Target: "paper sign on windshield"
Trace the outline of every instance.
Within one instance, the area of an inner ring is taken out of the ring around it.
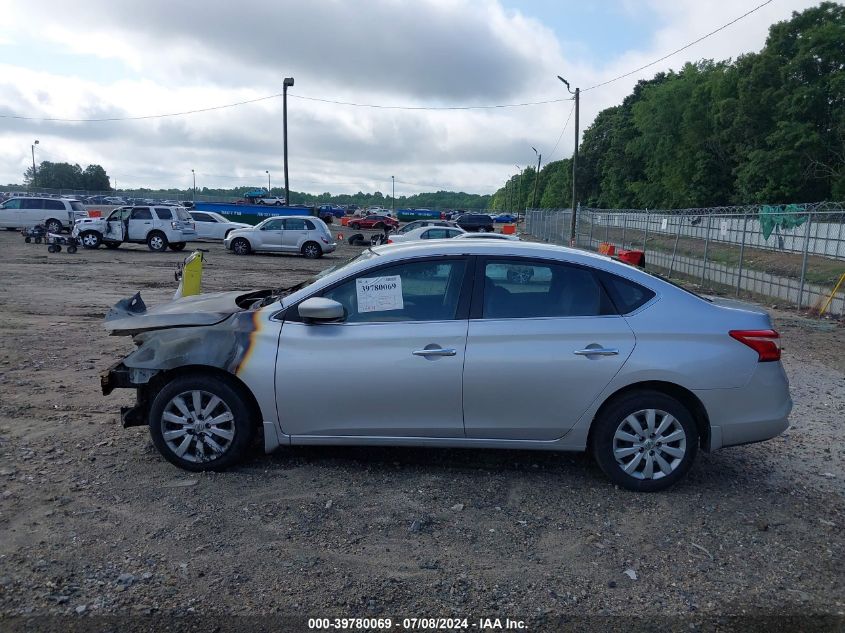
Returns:
[[[358,308],[359,313],[382,311],[399,310],[403,309],[402,281],[399,275],[371,278],[360,278],[356,280],[356,285]]]

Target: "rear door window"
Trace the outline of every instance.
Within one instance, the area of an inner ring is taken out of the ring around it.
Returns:
[[[561,263],[540,262],[535,260],[488,259],[484,265],[481,316],[488,319],[599,316],[616,314],[614,307],[595,274],[589,269]]]
[[[284,230],[307,230],[305,220],[297,218],[291,218],[284,220]]]
[[[152,214],[149,208],[143,207],[138,207],[140,208],[135,208],[131,211],[130,220],[145,220],[152,219]]]
[[[24,198],[21,202],[21,209],[44,209],[44,202],[42,199]]]
[[[57,210],[64,211],[65,207],[63,202],[59,200],[44,200],[44,210]]]
[[[192,214],[193,219],[198,222],[215,222],[215,220],[210,216],[206,214],[197,212]]]

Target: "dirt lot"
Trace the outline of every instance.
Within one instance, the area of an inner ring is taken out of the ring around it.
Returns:
[[[231,615],[431,617],[506,618],[525,620],[528,630],[556,630],[567,619],[595,617],[601,627],[711,622],[714,616],[835,616],[827,625],[841,627],[845,610],[843,531],[845,524],[845,326],[777,312],[795,404],[790,431],[772,441],[702,455],[685,482],[665,494],[635,494],[614,488],[585,456],[502,451],[299,448],[256,457],[243,467],[221,474],[194,475],[177,470],[157,455],[144,428],[120,429],[117,410],[133,398],[126,390],[102,397],[97,374],[133,347],[130,339],[107,337],[99,322],[109,306],[140,289],[148,305],[170,299],[175,288],[173,270],[183,254],[155,254],[140,246],[49,255],[43,246],[26,245],[16,233],[1,232],[0,243],[0,625],[22,626],[17,616],[63,616],[29,621],[34,628],[93,627],[107,615],[133,616],[118,627],[125,631],[145,617],[204,616],[219,626]],[[291,256],[234,257],[213,244],[205,274],[205,290],[288,285],[359,250],[344,245],[337,254],[314,262]],[[771,631],[791,620],[777,619],[764,625]]]

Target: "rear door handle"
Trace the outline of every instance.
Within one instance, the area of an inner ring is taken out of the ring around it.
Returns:
[[[573,353],[576,355],[587,356],[591,355],[604,356],[619,355],[619,349],[607,348],[588,348],[586,349],[578,350]]]
[[[412,352],[413,355],[418,356],[455,356],[457,352],[455,349],[449,349],[436,348],[432,349],[426,349],[416,350]]]

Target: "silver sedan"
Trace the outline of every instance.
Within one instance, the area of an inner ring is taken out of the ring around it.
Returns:
[[[187,470],[222,469],[243,459],[260,429],[266,451],[289,445],[373,445],[510,448],[590,452],[611,481],[631,490],[656,491],[676,483],[691,468],[697,452],[774,438],[786,429],[792,404],[776,334],[765,310],[737,302],[703,298],[634,267],[581,251],[533,243],[485,240],[414,241],[368,249],[358,257],[287,290],[225,293],[184,298],[148,311],[137,296],[117,304],[105,324],[114,334],[134,335],[138,348],[101,377],[104,394],[121,387],[138,390],[137,405],[122,412],[124,425],[148,425],[154,442],[166,459]],[[360,398],[359,376],[376,375],[383,393],[403,393],[403,407],[386,398]],[[351,378],[324,390],[326,372]]]

